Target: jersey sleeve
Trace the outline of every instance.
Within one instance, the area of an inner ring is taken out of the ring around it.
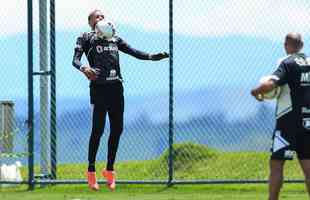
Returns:
[[[289,75],[288,77],[289,71],[287,65],[286,66],[285,62],[281,62],[276,70],[274,71],[272,75],[273,78],[272,78],[278,86],[281,86],[288,83],[289,79]]]
[[[82,56],[85,51],[86,47],[86,34],[88,33],[83,33],[77,38],[74,50],[73,61],[72,60],[72,65],[79,70],[82,66],[81,59]]]
[[[124,53],[128,54],[135,57],[136,58],[143,60],[149,60],[151,59],[151,55],[145,52],[135,49],[128,44],[122,39],[119,37],[118,36],[117,41],[118,49]]]

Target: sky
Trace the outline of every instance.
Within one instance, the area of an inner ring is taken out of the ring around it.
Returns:
[[[254,36],[268,38],[275,40],[280,40],[286,32],[295,31],[305,34],[310,30],[310,14],[309,10],[310,6],[310,2],[306,0],[219,0],[196,0],[192,1],[186,0],[174,0],[174,29],[176,33],[197,36],[223,36],[233,34]],[[65,1],[56,1],[56,10],[57,30],[77,29],[83,27],[87,27],[87,16],[90,11],[96,8],[102,9],[110,19],[114,20],[118,24],[126,24],[149,31],[168,32],[168,23],[167,19],[169,15],[168,9],[169,7],[167,0],[148,0],[143,3],[139,0],[93,0],[89,1],[81,0],[67,0]],[[22,32],[26,32],[26,19],[27,1],[15,0],[10,0],[0,7],[0,24],[6,28],[1,31],[0,36],[5,36]],[[35,23],[34,28],[38,30],[38,0],[34,2],[34,18]],[[17,23],[10,23],[13,21]]]
[[[257,77],[271,71],[274,67],[278,56],[283,53],[282,41],[286,33],[293,31],[302,33],[309,43],[310,17],[310,0],[174,0],[174,14],[175,52],[174,56],[175,70],[175,83],[174,87],[186,95],[188,91],[192,91],[210,87],[215,83],[220,88],[229,88],[235,81],[247,87],[241,92],[242,96],[248,95],[248,91]],[[116,23],[116,27],[125,28],[129,30],[122,30],[133,46],[147,51],[168,50],[169,10],[168,0],[100,0],[56,0],[56,30],[58,34],[57,42],[62,41],[57,47],[58,87],[58,96],[68,96],[72,98],[88,97],[88,81],[72,67],[71,62],[75,39],[81,30],[88,30],[87,17],[89,12],[97,8],[102,9],[107,17]],[[27,4],[27,0],[9,0],[0,7],[0,22],[1,26],[0,39],[1,44],[5,44],[1,50],[0,59],[7,69],[1,72],[2,79],[0,83],[9,83],[9,85],[0,84],[0,100],[4,97],[9,99],[16,94],[26,98],[27,78],[26,60]],[[145,63],[122,55],[122,72],[125,79],[126,94],[135,97],[142,94],[162,95],[167,96],[168,92],[169,64],[168,60],[158,63]],[[38,33],[39,25],[38,0],[34,0],[34,31]],[[160,42],[139,38],[141,35],[157,39],[162,38]],[[241,63],[234,70],[230,70],[231,64],[237,60]],[[11,87],[12,77],[17,78],[16,87]],[[235,102],[234,108],[239,108],[244,101]],[[37,54],[38,50],[38,41],[34,41]],[[76,82],[74,90],[71,88],[72,82]],[[34,55],[36,64],[38,62],[38,55]],[[38,90],[38,78],[34,86]],[[233,87],[229,95],[235,92]],[[22,39],[15,39],[22,35]],[[175,100],[181,102],[182,98]],[[14,42],[8,42],[13,38]],[[200,102],[202,106],[206,102]],[[226,105],[232,107],[230,103]]]
[[[286,33],[294,31],[303,34],[306,39],[307,50],[309,54],[310,34],[310,0],[174,0],[174,13],[175,52],[174,56],[175,120],[181,122],[221,108],[228,120],[236,120],[245,119],[257,112],[256,103],[249,92],[253,84],[260,75],[265,75],[273,70],[278,56],[284,56],[282,42]],[[56,4],[57,58],[57,101],[63,100],[71,103],[58,107],[58,112],[64,112],[64,108],[80,108],[89,104],[78,104],[78,99],[87,98],[89,93],[88,80],[72,67],[71,60],[76,36],[83,30],[88,31],[87,17],[91,10],[101,8],[108,18],[115,22],[118,31],[123,33],[133,46],[148,51],[168,51],[169,9],[169,0],[55,0]],[[1,27],[0,38],[0,59],[2,63],[0,75],[0,99],[27,98],[27,37],[27,0],[1,0],[6,2],[0,6],[0,23]],[[127,102],[131,105],[127,116],[134,116],[138,111],[145,112],[157,121],[166,120],[168,116],[167,112],[169,86],[168,82],[169,74],[169,61],[153,62],[144,62],[122,55],[121,65],[125,83],[125,96],[130,97]],[[34,4],[33,12],[35,37],[34,46],[35,50],[34,61],[38,69],[38,39],[37,35],[39,28],[39,0],[33,0]],[[35,97],[38,98],[39,80],[35,77]],[[16,105],[17,109],[22,110],[26,116],[26,103]],[[40,103],[35,102],[36,109]],[[233,83],[241,84],[235,87]]]
[[[270,56],[265,51],[279,52],[285,34],[292,31],[301,32],[309,41],[310,19],[310,1],[305,0],[194,0],[174,0],[175,61],[175,87],[185,90],[190,90],[204,86],[209,86],[205,83],[216,82],[226,86],[231,82],[220,82],[218,76],[226,70],[221,67],[214,69],[206,69],[205,66],[226,66],[228,62],[233,62],[235,58],[240,57],[247,62],[251,56],[258,54],[266,61],[261,63],[257,58],[254,63],[248,63],[249,66],[260,65],[270,66],[273,61],[271,58],[277,59],[274,54]],[[143,3],[139,0],[70,0],[56,1],[56,30],[58,35],[66,38],[62,40],[58,36],[57,40],[68,42],[56,50],[58,60],[63,53],[67,56],[57,63],[62,67],[66,66],[68,76],[61,74],[57,77],[66,83],[69,75],[71,81],[75,81],[77,75],[72,75],[71,62],[72,47],[76,36],[83,30],[88,30],[87,19],[89,12],[97,8],[102,9],[108,18],[114,21],[117,27],[124,28],[132,27],[132,30],[120,30],[133,46],[147,51],[168,50],[169,7],[168,0],[148,0]],[[0,23],[3,28],[0,33],[0,41],[8,45],[0,58],[4,64],[10,66],[9,59],[21,62],[19,53],[26,56],[27,6],[27,0],[10,0],[0,7]],[[122,69],[128,84],[134,86],[127,89],[128,93],[137,95],[141,91],[135,89],[141,86],[141,82],[133,81],[141,74],[146,77],[150,76],[159,77],[164,73],[167,82],[168,66],[168,60],[159,64],[147,63],[147,66],[157,66],[157,69],[151,72],[146,72],[144,63],[125,57],[121,66],[129,66]],[[39,27],[39,0],[34,0],[34,29],[37,34]],[[143,34],[157,38],[165,38],[160,42],[151,41],[132,34]],[[12,44],[4,42],[20,35],[24,35],[23,39],[15,41],[13,45],[21,46],[21,49],[12,48]],[[234,70],[232,81],[247,81],[238,76],[245,69]],[[212,63],[203,63],[198,58],[206,55],[216,57]],[[17,75],[26,83],[26,68]],[[1,76],[8,79],[15,74],[15,69],[7,70],[11,75]],[[151,86],[156,84],[161,78],[148,80]],[[166,93],[167,87],[151,87]],[[237,42],[239,45],[239,52],[230,50],[235,47]],[[184,82],[183,78],[184,74],[192,78]],[[34,43],[34,47],[38,48],[39,44],[37,39]],[[271,69],[257,70],[257,73],[265,72]],[[34,55],[36,64],[38,62],[38,55]],[[211,74],[208,80],[202,78]],[[9,90],[7,97],[15,90]],[[159,37],[153,35],[163,34],[165,36]],[[87,81],[80,77],[77,81]],[[256,38],[264,39],[264,43]],[[130,66],[134,64],[134,71]],[[192,65],[191,69],[185,68]],[[153,94],[153,89],[148,91]],[[22,89],[16,86],[16,90]],[[71,35],[62,36],[67,33]],[[218,51],[213,53],[212,49]],[[18,63],[17,67],[23,64]],[[215,40],[211,43],[210,39]],[[11,58],[6,60],[7,56]],[[148,44],[144,44],[147,40]]]

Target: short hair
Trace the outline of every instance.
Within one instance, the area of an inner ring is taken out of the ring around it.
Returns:
[[[101,13],[101,10],[97,9],[93,10],[93,11],[89,13],[88,18],[88,22],[89,22],[91,18],[94,14],[96,12],[100,11]]]
[[[301,49],[303,46],[303,41],[302,37],[300,33],[288,33],[285,38],[285,42],[286,42],[293,47],[295,47],[297,49]]]

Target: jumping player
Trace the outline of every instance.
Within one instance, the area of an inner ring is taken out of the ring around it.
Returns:
[[[99,186],[96,179],[95,164],[97,151],[100,143],[100,139],[103,133],[107,114],[110,122],[110,133],[108,143],[107,164],[106,169],[102,171],[102,175],[106,178],[108,189],[115,190],[115,177],[114,164],[118,147],[121,134],[123,130],[123,122],[124,102],[122,78],[119,61],[119,51],[130,55],[142,60],[151,60],[155,61],[170,57],[168,53],[164,52],[155,54],[149,54],[135,49],[128,45],[122,38],[115,36],[111,39],[107,40],[98,38],[95,33],[94,29],[97,22],[106,18],[101,10],[93,10],[88,17],[88,23],[91,29],[91,32],[86,32],[77,38],[73,59],[73,66],[82,72],[90,81],[90,102],[93,106],[92,123],[92,128],[89,142],[87,178],[89,187],[94,190],[99,190]],[[89,65],[83,64],[81,62],[81,58],[84,53],[87,57]]]

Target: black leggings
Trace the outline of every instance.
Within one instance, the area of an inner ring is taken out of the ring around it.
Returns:
[[[119,143],[123,128],[124,99],[123,94],[123,87],[121,83],[114,83],[112,84],[91,86],[91,102],[93,105],[92,128],[91,136],[89,142],[89,149],[88,160],[89,162],[88,171],[95,171],[95,165],[96,157],[100,142],[100,139],[104,131],[106,118],[106,114],[108,114],[110,125],[110,133],[108,141],[108,146],[107,163],[106,170],[114,170],[114,164]]]

